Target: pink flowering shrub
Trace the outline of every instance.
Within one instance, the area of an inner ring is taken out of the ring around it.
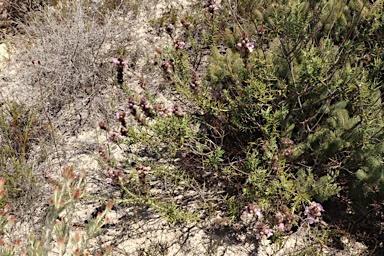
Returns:
[[[366,5],[361,10],[341,3],[301,1],[289,1],[285,3],[245,0],[241,1],[206,1],[196,4],[196,12],[179,16],[172,10],[161,19],[159,32],[171,39],[169,47],[155,48],[149,64],[158,68],[165,85],[161,88],[172,104],[156,103],[156,98],[144,88],[143,96],[129,95],[126,114],[117,117],[121,127],[120,134],[128,145],[133,144],[136,137],[151,158],[175,164],[178,168],[175,177],[182,173],[196,184],[213,191],[221,197],[209,212],[216,226],[235,226],[239,224],[258,239],[273,239],[294,232],[301,226],[321,229],[324,202],[340,193],[348,197],[361,188],[366,192],[356,195],[356,202],[365,203],[359,196],[367,197],[377,204],[382,196],[381,161],[384,150],[379,142],[383,136],[381,101],[381,91],[376,81],[382,81],[379,69],[383,53],[359,39],[381,34],[378,29],[367,24],[367,19],[377,25],[376,19],[381,13],[377,5]],[[150,195],[149,179],[159,178],[154,167],[149,171],[134,168],[141,195]],[[342,25],[338,15],[349,21],[352,16],[367,18],[350,25]],[[375,65],[366,54],[372,51],[378,55]],[[126,126],[127,120],[138,125],[138,129]],[[369,187],[372,182],[378,186]]]

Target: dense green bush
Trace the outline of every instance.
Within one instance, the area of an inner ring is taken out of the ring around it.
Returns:
[[[303,191],[320,201],[324,201],[342,189],[335,184],[347,184],[346,188],[357,204],[365,205],[383,197],[384,183],[382,172],[383,132],[381,93],[383,74],[380,67],[383,61],[382,22],[383,2],[378,0],[373,4],[367,1],[350,1],[346,3],[338,1],[276,1],[267,5],[264,1],[228,1],[226,5],[209,16],[206,24],[217,29],[213,29],[210,63],[203,77],[200,94],[192,95],[184,90],[179,90],[203,112],[203,122],[214,128],[206,130],[208,138],[219,138],[213,142],[223,150],[223,165],[236,162],[236,167],[248,173],[244,188],[251,189],[258,185],[250,182],[260,166],[271,176],[273,169],[283,170],[293,176],[298,190]],[[184,74],[176,70],[175,75],[180,77],[177,89],[189,86]],[[180,53],[175,50],[175,63],[180,62]],[[249,162],[258,163],[247,169]],[[218,50],[225,47],[225,52]],[[256,197],[251,200],[261,200]]]

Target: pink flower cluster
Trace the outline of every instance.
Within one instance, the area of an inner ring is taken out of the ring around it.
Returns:
[[[168,34],[172,37],[172,35],[175,29],[175,27],[172,23],[168,22],[167,22],[163,25],[165,25],[165,29]]]
[[[283,137],[281,139],[281,143],[282,147],[285,147],[281,150],[281,154],[286,157],[292,156],[293,155],[295,151],[292,147],[294,144],[295,143],[291,140]]]
[[[151,167],[150,166],[146,166],[142,164],[135,164],[133,165],[136,170],[138,174],[139,182],[140,186],[140,190],[143,195],[146,195],[148,192],[148,187],[146,178],[148,173],[151,169]]]
[[[212,15],[213,15],[215,11],[219,9],[217,4],[216,4],[214,0],[209,0],[204,4],[204,8]]]
[[[261,209],[256,207],[254,204],[247,204],[249,205],[245,206],[243,211],[240,216],[240,219],[247,225],[258,220],[260,220],[264,217],[263,216],[261,212]]]
[[[119,57],[117,58],[113,58],[112,63],[116,66],[122,65],[123,66],[128,66],[128,65],[127,61],[125,61],[121,58],[123,57]]]
[[[130,96],[128,100],[127,108],[130,109],[130,112],[139,123],[146,124],[145,118],[149,117],[153,117],[155,115],[162,116],[162,117],[175,115],[174,116],[180,117],[184,115],[183,111],[181,109],[178,104],[170,105],[166,107],[161,104],[158,104],[154,106],[153,107],[145,97],[141,98],[138,104],[135,101],[134,97]],[[139,110],[141,110],[141,114],[140,112]]]
[[[139,103],[139,105],[141,109],[145,114],[145,115],[150,116],[150,112],[152,108],[150,104],[146,98],[145,97],[141,98],[141,99]]]
[[[261,239],[265,239],[271,237],[273,234],[273,230],[269,228],[263,223],[258,223],[256,227],[256,239],[260,240]]]
[[[121,123],[123,127],[126,127],[127,125],[125,118],[126,117],[126,113],[123,111],[119,112],[117,112],[116,115],[116,119]]]
[[[311,204],[311,206],[306,207],[304,213],[307,217],[306,220],[309,224],[311,224],[319,222],[321,216],[321,212],[325,211],[324,210],[321,204],[313,201]]]
[[[124,173],[120,170],[109,168],[106,171],[106,177],[107,175],[106,182],[110,184],[115,181],[122,180],[123,174]]]
[[[142,164],[135,164],[134,167],[137,171],[141,171],[148,172],[152,169],[151,168],[150,166],[146,166]]]
[[[112,130],[110,130],[109,129],[108,134],[109,135],[107,141],[117,143],[119,139],[119,135],[121,135],[117,132]]]
[[[280,208],[280,211],[282,212],[278,212],[276,215],[276,221],[278,225],[278,230],[281,231],[290,231],[292,227],[292,222],[295,218],[295,215],[289,213],[289,209],[286,205],[282,205]]]
[[[287,232],[292,230],[293,225],[297,224],[298,216],[293,213],[290,213],[288,206],[282,204],[275,216],[275,221],[271,221],[275,223],[273,229],[268,227],[266,220],[265,220],[260,208],[251,203],[244,207],[244,209],[241,214],[240,218],[244,224],[253,228],[256,234],[256,238],[259,240],[262,239],[266,239],[272,236],[274,231],[278,231]],[[304,213],[308,217],[304,220],[312,224],[320,221],[321,213],[324,210],[320,203],[312,202],[311,206],[306,207]]]
[[[181,21],[182,26],[187,30],[191,29],[193,26],[191,23],[183,19]]]
[[[269,228],[262,222],[263,218],[263,214],[261,213],[261,209],[257,207],[253,204],[248,204],[248,205],[244,207],[244,210],[241,215],[240,218],[246,225],[253,223],[251,222],[256,222],[256,237],[258,240],[262,239],[266,239],[273,235],[273,230]]]
[[[127,105],[126,106],[130,111],[131,115],[133,116],[135,120],[143,125],[146,125],[146,116],[150,116],[152,108],[147,101],[148,100],[144,97],[141,99],[139,104],[137,104],[134,98],[134,96],[130,95],[132,96],[129,96]],[[145,115],[142,115],[139,110],[140,109],[140,107]]]
[[[241,42],[239,42],[236,46],[237,48],[240,52],[240,54],[245,63],[246,63],[248,59],[251,52],[253,51],[254,47],[254,42],[250,42],[248,35],[249,34],[245,31],[242,32],[242,37]]]
[[[174,46],[176,50],[183,49],[185,45],[185,41],[184,43],[180,38],[176,38],[178,39],[175,39],[174,44]]]
[[[200,89],[200,81],[199,76],[197,72],[193,72],[190,84],[190,89],[194,94],[198,94],[200,90],[199,87]]]
[[[171,116],[173,115],[179,117],[183,116],[184,114],[181,110],[178,104],[170,105],[166,107],[160,104],[158,104],[154,106],[154,109],[158,115],[163,117],[167,116]]]
[[[122,57],[117,57],[119,58],[113,58],[112,63],[116,66],[117,76],[117,81],[119,84],[123,84],[123,73],[124,67],[127,67],[128,65],[126,61],[124,61]]]
[[[174,84],[174,82],[172,74],[174,73],[175,69],[175,64],[173,60],[168,60],[170,61],[163,61],[161,64],[161,69],[162,69],[166,79],[172,84]]]

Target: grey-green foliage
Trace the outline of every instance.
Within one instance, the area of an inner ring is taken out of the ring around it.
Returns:
[[[17,57],[21,62],[30,64],[22,66],[19,79],[28,86],[32,86],[37,95],[30,95],[34,97],[39,96],[39,101],[44,100],[48,103],[47,113],[54,115],[60,111],[62,107],[80,97],[86,97],[100,89],[105,83],[110,62],[114,56],[106,50],[105,45],[115,46],[127,38],[127,34],[120,30],[120,26],[115,26],[115,12],[106,10],[102,15],[98,10],[103,1],[96,3],[84,0],[78,1],[65,1],[53,8],[43,5],[38,12],[30,12],[27,24],[21,25],[25,31],[26,37],[23,41],[28,41]]]
[[[260,46],[266,52],[272,51],[274,53],[271,64],[274,68],[274,77],[286,85],[278,100],[289,109],[281,123],[281,132],[297,143],[300,149],[300,154],[296,154],[294,159],[289,159],[293,163],[311,166],[319,181],[329,174],[329,168],[338,169],[350,181],[349,185],[356,191],[360,188],[359,198],[376,192],[371,199],[377,198],[377,191],[384,191],[382,179],[381,142],[383,125],[380,86],[382,78],[377,70],[377,63],[382,63],[383,55],[376,47],[383,42],[369,43],[363,41],[380,36],[383,25],[378,18],[384,8],[379,3],[371,4],[365,1],[351,1],[348,6],[344,2],[334,1],[287,1],[283,4],[276,0],[276,3],[261,7],[264,17],[260,22],[269,35],[264,35],[270,42]],[[330,195],[336,193],[331,188],[323,191]],[[356,172],[358,180],[348,174]],[[369,202],[360,198],[359,203]],[[371,52],[375,52],[374,56],[367,57]],[[370,20],[374,26],[367,25]],[[247,17],[254,17],[251,12]],[[243,25],[252,27],[248,23]],[[317,181],[313,180],[315,187]],[[323,199],[328,198],[324,194]]]
[[[328,199],[330,196],[334,195],[342,189],[335,183],[335,182],[338,175],[338,171],[334,171],[330,170],[324,175],[317,179],[314,177],[313,173],[310,169],[304,170],[306,169],[300,169],[297,173],[297,185],[301,191],[309,193],[309,196],[321,203]]]

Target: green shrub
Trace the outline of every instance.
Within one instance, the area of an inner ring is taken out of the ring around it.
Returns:
[[[289,173],[293,179],[306,180],[305,192],[323,202],[340,191],[337,183],[347,182],[356,204],[365,204],[382,198],[384,187],[381,171],[382,165],[382,147],[380,142],[383,135],[381,96],[382,71],[377,71],[382,59],[382,43],[368,40],[382,35],[381,16],[383,9],[378,0],[373,4],[361,1],[353,1],[348,4],[330,1],[289,1],[266,4],[262,1],[228,1],[221,11],[212,15],[211,26],[218,26],[217,34],[212,35],[211,57],[201,85],[201,92],[196,96],[186,92],[188,76],[176,69],[176,89],[194,103],[203,114],[202,122],[206,124],[206,136],[224,151],[223,156],[229,161],[222,161],[223,166],[234,162],[241,171],[245,170],[244,162],[251,156],[251,162],[258,162],[248,172],[253,173],[262,166],[268,171],[272,157],[284,158],[284,163],[278,163],[279,168]],[[262,141],[268,141],[269,152],[263,154],[247,153],[264,150]],[[176,59],[183,52],[188,55],[188,50],[173,51]],[[231,20],[235,10],[242,20]],[[227,44],[225,53],[218,51],[223,43]],[[288,138],[292,145],[283,145]],[[224,16],[228,22],[223,23]],[[264,187],[262,181],[259,186]]]

